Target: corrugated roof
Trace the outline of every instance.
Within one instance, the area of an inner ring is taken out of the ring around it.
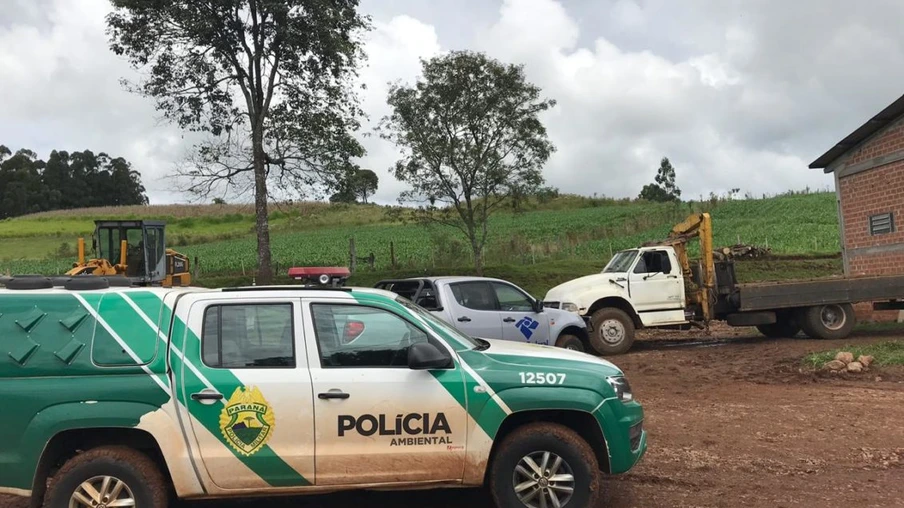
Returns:
[[[853,148],[872,135],[888,125],[904,114],[904,94],[895,101],[854,131],[809,165],[810,169],[822,168],[826,168],[832,163]],[[826,169],[826,173],[831,172]]]

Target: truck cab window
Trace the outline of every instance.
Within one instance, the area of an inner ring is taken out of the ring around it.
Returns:
[[[236,304],[210,306],[205,311],[205,316],[202,332],[202,355],[205,365],[214,368],[256,368],[295,367],[293,312],[292,304]]]
[[[649,274],[662,273],[667,274],[671,273],[671,265],[667,251],[646,251],[638,261],[635,267],[634,273],[641,274]]]
[[[357,368],[408,367],[408,349],[412,344],[429,341],[427,334],[407,321],[390,312],[376,308],[350,304],[325,304],[313,303],[311,307],[316,337],[320,353],[322,368]]]

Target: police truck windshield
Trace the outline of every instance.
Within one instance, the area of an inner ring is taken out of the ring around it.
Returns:
[[[476,348],[484,348],[484,345],[473,338],[466,335],[433,315],[404,297],[398,296],[396,300],[414,313],[421,317],[430,324],[435,326],[465,343],[471,345]]]

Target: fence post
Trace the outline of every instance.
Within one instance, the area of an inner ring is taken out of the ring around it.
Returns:
[[[396,264],[396,260],[394,248],[394,242],[391,241],[390,244],[391,264],[393,271],[397,268]]]
[[[352,274],[356,272],[357,259],[355,241],[354,237],[350,238],[349,248],[350,264],[349,269]]]

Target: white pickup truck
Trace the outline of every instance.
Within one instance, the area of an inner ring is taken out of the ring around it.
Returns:
[[[549,308],[517,286],[507,281],[493,278],[469,276],[446,276],[384,280],[377,283],[376,288],[392,291],[414,302],[464,333],[474,337],[486,338],[555,346],[585,352],[588,335],[585,322],[581,317],[570,312]]]

